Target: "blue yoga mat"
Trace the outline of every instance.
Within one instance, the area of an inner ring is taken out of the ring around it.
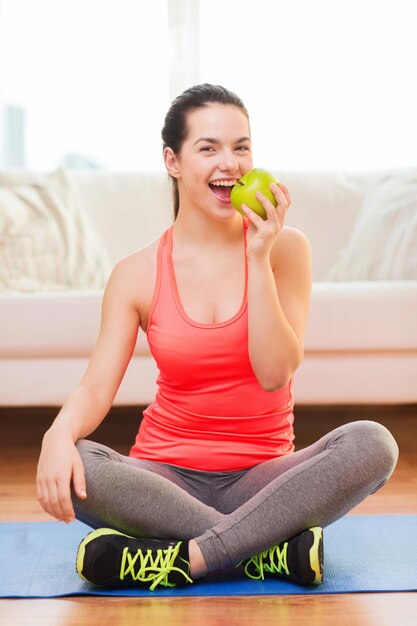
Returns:
[[[57,522],[32,522],[0,523],[0,597],[57,597],[73,595],[143,596],[229,596],[252,595],[323,594],[360,592],[417,591],[417,515],[394,515],[352,516],[348,515],[324,530],[324,573],[325,581],[320,587],[302,587],[277,578],[272,578],[262,581],[252,580],[235,571],[219,575],[209,575],[191,585],[178,589],[157,588],[154,592],[143,589],[104,590],[95,588],[82,581],[75,572],[75,556],[80,541],[91,529],[77,521],[69,525]]]

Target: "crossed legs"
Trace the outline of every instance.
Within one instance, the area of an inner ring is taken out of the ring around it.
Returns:
[[[72,495],[77,518],[93,527],[107,526],[133,536],[189,540],[191,571],[193,576],[235,565],[244,559],[272,547],[312,526],[325,527],[340,518],[369,495],[384,485],[394,470],[398,455],[398,446],[389,431],[376,422],[360,421],[347,424],[330,432],[311,446],[284,457],[276,458],[244,471],[230,473],[230,481],[222,472],[218,490],[210,482],[210,475],[215,482],[219,473],[207,473],[207,480],[192,488],[184,467],[178,473],[173,466],[125,457],[104,446],[83,440],[77,445],[85,466],[88,498],[83,501]],[[204,473],[191,470],[190,475],[205,479]]]

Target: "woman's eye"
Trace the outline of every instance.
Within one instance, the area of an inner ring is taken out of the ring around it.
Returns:
[[[239,145],[236,149],[239,151],[248,151],[249,149],[249,147],[244,145],[240,146]]]
[[[209,151],[214,150],[214,147],[212,146],[204,146],[199,150],[202,151]]]

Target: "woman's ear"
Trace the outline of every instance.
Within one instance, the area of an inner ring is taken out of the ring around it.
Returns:
[[[180,174],[178,159],[171,147],[166,147],[164,150],[164,160],[166,168],[169,174],[174,178],[179,178]]]

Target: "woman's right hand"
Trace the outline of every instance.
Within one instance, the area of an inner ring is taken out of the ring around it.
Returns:
[[[87,497],[84,467],[78,451],[72,439],[68,434],[64,434],[60,429],[53,427],[44,434],[37,470],[37,497],[43,509],[52,516],[59,520],[68,523],[75,519],[75,515],[71,497],[71,481],[72,481],[76,495],[83,500]]]

